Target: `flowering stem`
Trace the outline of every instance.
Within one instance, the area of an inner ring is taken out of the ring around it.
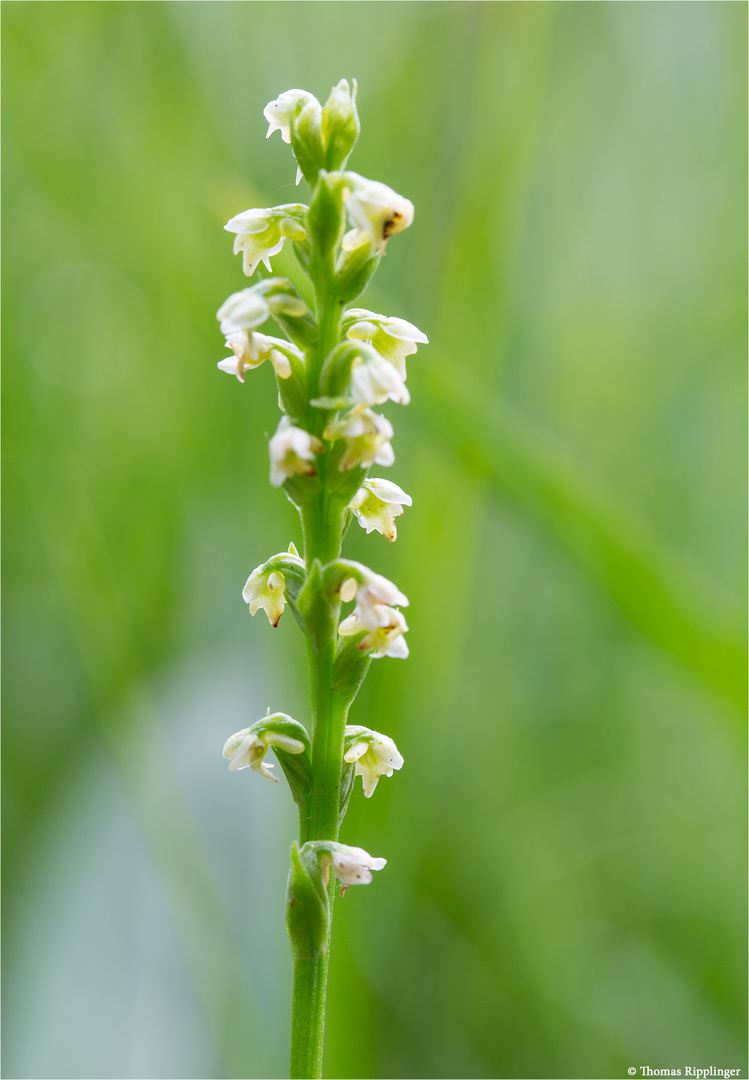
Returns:
[[[343,760],[343,744],[346,710],[335,704],[333,693],[333,675],[336,647],[335,630],[327,640],[317,640],[312,635],[308,638],[313,731],[311,752],[312,776],[306,822],[300,822],[300,842],[338,839],[341,777]],[[330,924],[323,948],[316,959],[295,958],[292,1016],[290,1075],[292,1080],[321,1077],[325,1018],[325,1008],[330,940]],[[304,557],[308,572],[316,559],[323,565],[340,557],[344,505],[329,493],[326,483],[330,449],[317,457],[321,491],[301,512],[304,541]],[[327,355],[337,343],[340,330],[340,307],[335,294],[333,256],[317,250],[313,261],[318,341],[308,358],[308,387],[311,398],[317,396],[321,369]],[[334,888],[331,883],[328,889],[332,922]],[[320,426],[325,413],[319,412]]]
[[[313,312],[291,280],[268,276],[229,297],[216,314],[232,355],[217,365],[243,382],[246,373],[268,360],[277,377],[282,418],[268,445],[271,485],[282,487],[301,512],[304,558],[293,544],[253,569],[241,594],[253,615],[262,608],[275,628],[288,603],[308,640],[312,731],[283,712],[272,713],[231,736],[222,749],[232,771],[247,768],[274,780],[264,754],[272,747],[300,810],[300,844],[292,844],[285,918],[294,961],[290,1075],[295,1080],[317,1080],[322,1074],[326,992],[335,886],[367,885],[388,860],[337,841],[341,822],[357,775],[368,799],[382,776],[391,776],[404,762],[394,742],[385,734],[356,725],[346,729],[348,711],[373,658],[408,656],[406,620],[398,608],[409,601],[392,582],[356,562],[340,561],[344,525],[356,517],[368,533],[375,530],[391,541],[397,537],[394,520],[412,500],[395,483],[365,476],[371,464],[393,464],[391,421],[371,408],[388,400],[407,405],[405,360],[427,336],[407,321],[349,306],[366,288],[390,237],[412,224],[414,205],[383,184],[345,169],[360,128],[355,102],[356,88],[343,79],[333,88],[325,107],[309,92],[293,88],[265,107],[270,133],[280,131],[312,189],[309,207],[298,203],[241,212],[227,222],[248,277],[291,239],[300,265],[314,285]],[[281,340],[258,329],[273,315],[287,337]],[[355,600],[356,608],[341,622],[341,603]]]

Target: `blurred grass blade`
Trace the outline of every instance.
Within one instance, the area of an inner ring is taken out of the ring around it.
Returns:
[[[496,491],[512,500],[576,559],[579,565],[601,585],[628,621],[730,703],[743,710],[746,700],[746,653],[740,632],[710,598],[705,583],[671,550],[549,431],[482,385],[469,381],[463,369],[458,379],[446,367],[433,366],[420,414],[428,423],[438,419],[440,439],[447,434],[468,470],[489,480]]]
[[[115,570],[82,467],[69,458],[63,469],[62,483],[35,469],[29,477],[29,490],[43,537],[47,540],[52,572],[86,671],[97,720],[122,780],[148,851],[163,882],[168,902],[215,1044],[217,1056],[229,1077],[270,1076],[271,1061],[259,1030],[253,1030],[251,1017],[256,1016],[247,980],[240,967],[231,929],[201,841],[191,823],[192,815],[172,769],[170,754],[156,723],[155,707],[145,694],[132,709],[132,687],[148,685]]]

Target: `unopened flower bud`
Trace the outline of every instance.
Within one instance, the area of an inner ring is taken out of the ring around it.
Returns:
[[[358,84],[354,81],[351,89],[347,80],[343,78],[332,90],[322,112],[322,133],[326,156],[326,168],[330,171],[343,168],[359,135],[360,125],[355,102]]]

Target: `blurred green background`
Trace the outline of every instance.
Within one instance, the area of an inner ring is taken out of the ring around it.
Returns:
[[[245,280],[222,223],[239,210],[295,200],[294,166],[278,135],[266,143],[262,106],[292,85],[324,96],[341,76],[358,78],[363,135],[350,164],[414,201],[415,225],[393,241],[364,306],[414,321],[432,341],[408,362],[413,406],[386,409],[396,426],[396,463],[388,475],[414,496],[394,546],[353,526],[345,550],[393,579],[410,597],[410,660],[377,660],[351,717],[395,737],[407,766],[365,803],[359,785],[341,838],[389,859],[387,871],[337,905],[326,1069],[329,1077],[621,1077],[630,1065],[744,1067],[743,465],[745,317],[745,3],[4,2],[5,305],[4,1076],[22,1078],[283,1077],[286,1065],[290,967],[282,904],[295,815],[286,791],[245,773],[230,776],[219,752],[226,737],[272,708],[308,718],[304,645],[290,616],[272,633],[263,615],[251,621],[238,594],[250,569],[300,536],[294,510],[267,482],[266,438],[278,419],[268,366],[240,384],[215,370],[224,349],[213,313]],[[300,277],[290,250],[273,267]]]

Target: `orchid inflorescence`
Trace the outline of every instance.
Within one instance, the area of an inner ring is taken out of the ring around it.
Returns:
[[[372,466],[389,467],[394,461],[392,423],[375,409],[389,401],[408,404],[406,359],[428,338],[410,322],[349,305],[365,291],[392,237],[413,223],[414,205],[386,185],[345,169],[359,132],[355,83],[340,80],[323,107],[313,94],[297,89],[286,91],[264,109],[269,135],[278,130],[297,161],[297,183],[306,178],[311,190],[309,206],[298,202],[237,213],[226,224],[248,277],[263,263],[268,275],[229,297],[217,313],[230,355],[217,365],[241,381],[267,360],[276,378],[282,417],[268,444],[271,485],[282,488],[301,516],[303,556],[293,544],[253,569],[241,593],[252,615],[263,609],[275,629],[288,604],[309,642],[312,692],[312,732],[284,713],[273,713],[228,738],[223,750],[232,770],[248,769],[275,780],[264,754],[272,747],[300,810],[300,846],[293,845],[286,921],[295,960],[295,1009],[292,1030],[292,1075],[319,1075],[324,1013],[309,1017],[305,1036],[302,1009],[311,1010],[324,988],[332,902],[332,874],[345,887],[369,883],[386,861],[337,841],[356,775],[361,777],[364,797],[371,798],[381,776],[391,776],[404,762],[392,738],[363,726],[346,724],[348,712],[373,658],[407,658],[405,596],[392,582],[357,562],[341,558],[341,542],[351,520],[395,542],[396,520],[413,501],[394,481],[366,475]],[[315,293],[311,307],[288,277],[273,276],[272,261],[288,240]],[[264,332],[271,318],[284,336]],[[341,607],[353,602],[353,609],[343,615]]]

